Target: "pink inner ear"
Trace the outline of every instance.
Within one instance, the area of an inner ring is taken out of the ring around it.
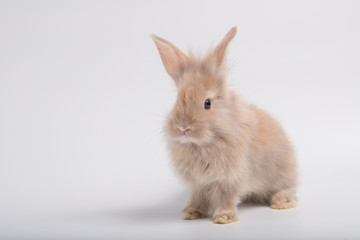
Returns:
[[[151,35],[158,49],[159,53],[165,68],[168,74],[172,77],[178,87],[178,79],[181,72],[184,66],[188,60],[188,57],[180,50],[174,45],[168,41],[159,37],[155,35]]]
[[[235,37],[237,31],[237,27],[233,27],[226,35],[223,39],[214,50],[212,54],[213,56],[216,60],[218,66],[222,66],[225,64],[227,48],[232,39]]]

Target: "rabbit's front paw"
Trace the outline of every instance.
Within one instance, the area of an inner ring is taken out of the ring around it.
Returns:
[[[238,219],[236,211],[234,212],[229,212],[219,213],[215,214],[213,218],[213,222],[216,224],[226,224],[238,221],[240,219]]]
[[[203,218],[207,217],[207,214],[201,212],[201,211],[194,209],[185,209],[183,215],[182,219],[185,220],[194,220],[196,219]]]
[[[286,209],[293,208],[297,207],[297,202],[294,189],[289,188],[291,189],[287,189],[277,192],[271,196],[270,201],[271,205],[270,207],[274,209]]]

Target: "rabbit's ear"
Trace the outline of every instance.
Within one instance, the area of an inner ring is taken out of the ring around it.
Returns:
[[[184,53],[171,43],[168,41],[157,36],[153,34],[149,35],[151,36],[155,43],[157,47],[164,65],[166,70],[168,73],[174,80],[177,86],[178,86],[179,77],[183,70],[188,60],[188,58]]]
[[[223,39],[216,47],[211,54],[211,55],[214,59],[218,67],[223,66],[226,62],[226,54],[228,45],[230,42],[235,36],[237,32],[237,28],[235,25],[226,35]]]

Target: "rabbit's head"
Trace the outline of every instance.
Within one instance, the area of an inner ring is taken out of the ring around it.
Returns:
[[[185,144],[190,143],[201,145],[211,143],[214,138],[218,137],[222,137],[224,132],[231,131],[231,111],[233,106],[231,104],[231,97],[228,93],[225,80],[226,66],[226,52],[228,44],[232,40],[236,33],[237,29],[233,27],[219,44],[202,59],[197,58],[191,55],[187,56],[175,46],[171,43],[155,35],[152,35],[166,70],[175,82],[178,89],[177,99],[175,105],[168,118],[165,128],[166,132],[171,139]]]

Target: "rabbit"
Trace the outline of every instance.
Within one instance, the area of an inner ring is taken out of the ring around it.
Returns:
[[[167,72],[174,81],[178,91],[175,106],[167,116],[164,126],[164,131],[168,149],[175,171],[191,188],[192,193],[189,201],[183,211],[183,220],[190,220],[207,217],[211,209],[213,213],[212,219],[215,224],[225,224],[238,221],[237,212],[237,205],[245,201],[254,200],[269,204],[272,209],[287,209],[297,206],[296,190],[297,186],[297,166],[293,147],[279,123],[269,114],[263,110],[242,100],[238,94],[227,86],[226,79],[226,56],[228,45],[236,34],[237,28],[233,27],[216,47],[202,58],[196,57],[192,54],[186,55],[170,42],[153,34],[151,36],[155,43]]]

